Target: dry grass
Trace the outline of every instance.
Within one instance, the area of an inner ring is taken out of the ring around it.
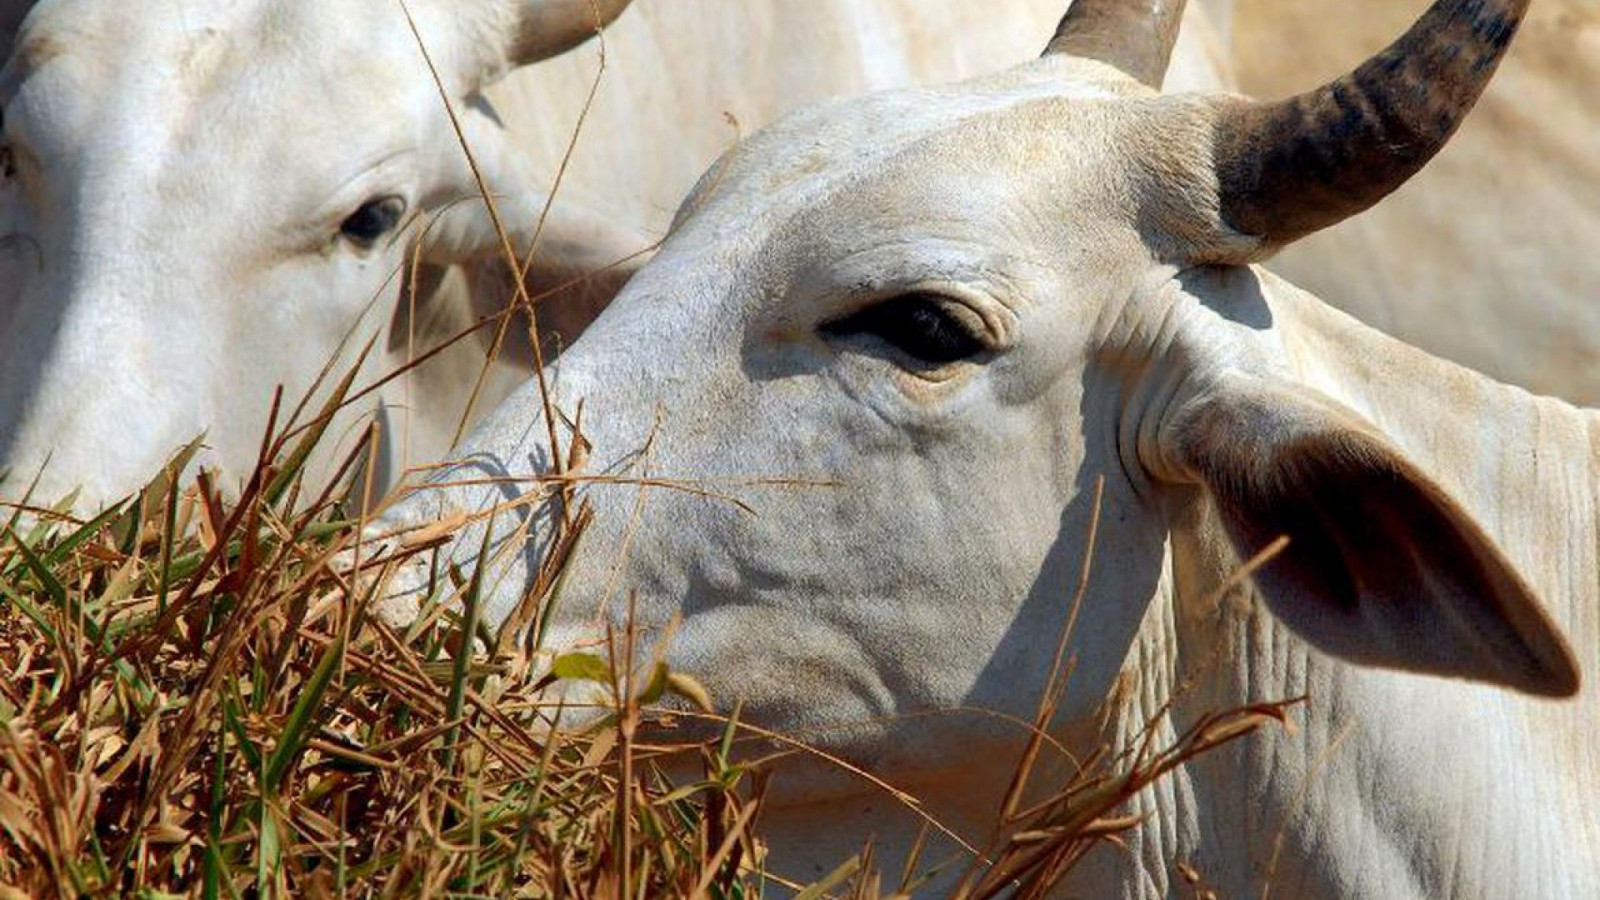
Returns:
[[[526,661],[465,650],[462,616],[448,613],[402,635],[367,613],[372,577],[355,577],[349,549],[359,524],[332,490],[312,499],[299,490],[298,467],[319,435],[314,428],[297,444],[278,440],[237,501],[225,500],[205,473],[184,484],[163,474],[137,497],[85,523],[48,509],[14,510],[0,533],[0,893],[8,897],[159,896],[243,897],[642,896],[739,896],[744,844],[727,840],[750,815],[746,772],[710,751],[705,783],[670,793],[641,757],[629,760],[639,775],[625,778],[615,749],[647,703],[673,687],[693,695],[691,680],[649,679],[602,724],[577,735],[559,733]],[[556,667],[566,677],[611,679],[610,668],[570,656]],[[457,574],[451,593],[471,608],[477,581]],[[394,557],[360,563],[370,576],[393,564]],[[443,536],[405,551],[425,552]]]
[[[721,742],[697,748],[708,777],[683,788],[667,784],[631,736],[648,707],[669,691],[704,703],[694,680],[665,670],[620,675],[600,657],[565,655],[541,678],[517,651],[473,626],[479,573],[449,573],[444,612],[401,634],[368,613],[370,594],[402,554],[364,560],[351,548],[361,523],[331,485],[314,497],[302,488],[300,469],[322,430],[287,424],[264,444],[263,461],[236,501],[224,497],[207,474],[178,480],[193,446],[137,496],[84,523],[66,515],[67,504],[10,511],[0,542],[0,897],[741,897],[758,895],[760,846],[751,833],[768,772],[736,761],[733,744],[752,732],[728,722]],[[1010,836],[957,891],[962,897],[1038,896],[1091,848],[1137,822],[1117,814],[1131,796],[1193,755],[1283,717],[1280,706],[1224,714],[1195,726],[1172,748],[1099,761],[1047,803],[1011,815]],[[605,720],[576,734],[559,731],[545,690],[560,678],[599,681],[613,700]],[[867,897],[883,893],[868,857],[849,860],[812,894]],[[395,554],[427,553],[449,537],[440,532]]]

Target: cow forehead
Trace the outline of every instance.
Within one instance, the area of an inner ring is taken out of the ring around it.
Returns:
[[[1086,146],[1109,127],[1105,101],[1136,94],[1143,90],[1102,64],[1055,57],[992,77],[944,87],[904,89],[820,104],[789,115],[732,150],[703,177],[681,208],[677,225],[681,231],[748,229],[754,220],[780,221],[808,211],[839,206],[842,194],[875,194],[878,201],[917,202],[919,183],[902,177],[909,170],[955,170],[976,180],[989,173],[1001,176],[1034,174],[1008,172],[996,152],[1015,158],[1011,150],[1048,137],[1046,131],[1074,131]]]
[[[350,0],[323,0],[317,3],[285,2],[281,0],[220,0],[201,2],[182,0],[123,0],[114,4],[94,0],[53,0],[41,3],[21,36],[19,51],[25,63],[37,63],[59,53],[92,51],[100,55],[124,56],[163,50],[170,60],[195,43],[222,34],[251,37],[257,49],[281,45],[303,51],[335,45],[374,47],[398,37],[409,37],[399,6]],[[149,58],[145,63],[158,66],[162,59]]]
[[[759,294],[791,305],[815,294],[848,293],[921,281],[966,281],[973,272],[988,278],[1037,280],[1044,247],[1054,247],[1062,234],[1100,230],[1073,227],[1122,212],[1102,201],[1114,195],[1102,174],[1122,165],[1118,137],[1127,115],[1118,98],[1149,101],[1148,92],[1100,64],[1071,60],[1044,60],[992,79],[950,87],[889,92],[828,104],[787,117],[736,148],[705,175],[680,212],[677,225],[654,273],[678,272],[698,258],[715,257],[750,284],[763,283]]]
[[[72,1],[48,7],[28,27],[13,72],[20,89],[7,127],[64,178],[88,209],[104,209],[107,195],[124,214],[137,214],[137,197],[159,197],[146,213],[197,224],[186,197],[212,208],[236,208],[235,228],[255,220],[272,229],[280,219],[318,214],[340,188],[375,165],[415,149],[419,139],[417,106],[433,110],[439,104],[404,19],[386,4],[237,2],[212,4],[140,3],[97,4]],[[363,198],[337,198],[351,207]]]
[[[100,99],[108,112],[131,105],[130,114],[171,116],[218,111],[238,105],[242,112],[298,111],[301,121],[335,109],[356,112],[365,104],[382,108],[385,95],[427,87],[426,69],[398,7],[347,0],[322,0],[312,4],[237,0],[217,3],[123,2],[109,4],[83,0],[63,0],[41,7],[21,37],[9,80],[14,85],[58,66],[68,69],[73,89]]]

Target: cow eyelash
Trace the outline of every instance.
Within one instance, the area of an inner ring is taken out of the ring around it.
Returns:
[[[820,331],[830,337],[874,336],[922,364],[938,366],[970,359],[990,350],[986,342],[948,308],[955,301],[943,296],[927,292],[914,292],[893,297],[841,318],[822,324]]]

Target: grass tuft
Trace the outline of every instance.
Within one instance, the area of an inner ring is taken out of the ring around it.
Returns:
[[[207,473],[180,480],[192,446],[137,496],[86,522],[67,515],[68,504],[12,517],[0,539],[0,895],[43,898],[199,896],[203,898],[605,896],[744,896],[744,869],[729,863],[726,835],[745,832],[755,807],[735,766],[719,764],[702,783],[674,790],[641,758],[628,779],[616,753],[619,726],[641,712],[637,701],[586,734],[557,733],[545,690],[563,677],[617,683],[603,659],[565,657],[553,679],[469,639],[479,572],[425,626],[403,636],[367,611],[382,574],[410,554],[430,552],[447,532],[349,572],[359,517],[330,490],[304,509],[292,506],[315,429],[293,441],[287,429],[236,500],[220,494]],[[694,689],[694,680],[661,669],[640,680],[646,700]]]
[[[208,471],[185,476],[200,442],[185,447],[144,489],[85,522],[71,516],[72,497],[51,508],[18,503],[0,522],[0,898],[438,898],[527,897],[747,900],[779,880],[761,871],[764,849],[756,834],[773,761],[797,751],[828,759],[800,742],[713,712],[701,683],[656,661],[636,673],[617,663],[637,658],[632,630],[609,634],[603,655],[566,651],[534,666],[518,641],[487,633],[477,620],[484,571],[448,572],[428,613],[401,633],[370,609],[396,565],[444,545],[468,518],[425,528],[393,548],[357,544],[365,516],[347,503],[379,436],[372,430],[319,493],[305,490],[305,465],[336,408],[336,398],[309,425],[277,424],[277,400],[258,465],[236,497],[222,493]],[[1057,665],[1004,809],[1003,839],[959,880],[954,898],[1043,897],[1087,852],[1141,822],[1123,812],[1135,795],[1192,757],[1285,720],[1285,705],[1267,705],[1206,717],[1168,747],[1091,760],[1073,782],[1022,812],[1019,801],[1071,667],[1064,648],[1076,616],[1068,614]],[[551,545],[516,627],[542,633],[591,511],[580,504]],[[887,895],[870,845],[799,894],[807,898],[899,896],[925,882],[911,862]],[[721,722],[721,736],[701,746],[637,741],[640,725],[669,696],[680,704],[668,718]],[[610,706],[581,732],[559,729],[563,683]],[[654,764],[664,755],[702,759],[704,777],[672,785]],[[569,479],[529,486],[570,507]],[[917,806],[876,776],[834,760],[857,778]],[[783,751],[753,762],[737,751],[746,745]]]

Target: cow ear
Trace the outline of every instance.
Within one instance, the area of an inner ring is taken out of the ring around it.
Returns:
[[[537,244],[538,254],[570,272],[613,270],[631,273],[647,260],[658,241],[588,207],[582,200],[564,196],[553,199],[541,191],[525,189],[494,195],[494,215],[482,198],[471,197],[445,208],[427,228],[424,245],[425,260],[440,265],[467,262],[489,256],[503,256],[507,241],[521,255]]]
[[[506,228],[504,239],[482,200],[465,201],[447,210],[429,231],[424,253],[427,262],[439,266],[464,263],[482,288],[486,276],[503,289],[474,292],[474,296],[492,306],[477,310],[483,314],[497,313],[512,293],[508,280],[511,267],[505,253],[506,241],[526,264],[527,293],[540,305],[540,332],[554,336],[563,347],[571,344],[620,292],[638,269],[653,255],[654,240],[560,197],[546,209],[547,194],[526,192],[498,198],[499,226]],[[530,247],[535,248],[531,260],[527,256]]]
[[[1358,663],[1491,682],[1536,695],[1569,696],[1578,691],[1580,675],[1570,648],[1523,578],[1467,512],[1358,415],[1317,394],[1286,389],[1249,376],[1230,374],[1185,404],[1163,425],[1162,444],[1167,457],[1203,483],[1240,558],[1250,558],[1284,535],[1290,543],[1254,575],[1256,585],[1273,613],[1308,641],[1326,652]]]
[[[512,71],[562,54],[597,36],[630,5],[631,0],[414,0],[423,35],[449,36],[449,40],[440,43],[454,53],[451,71],[458,79],[450,87],[463,97],[484,88]],[[6,0],[0,0],[2,16]]]

